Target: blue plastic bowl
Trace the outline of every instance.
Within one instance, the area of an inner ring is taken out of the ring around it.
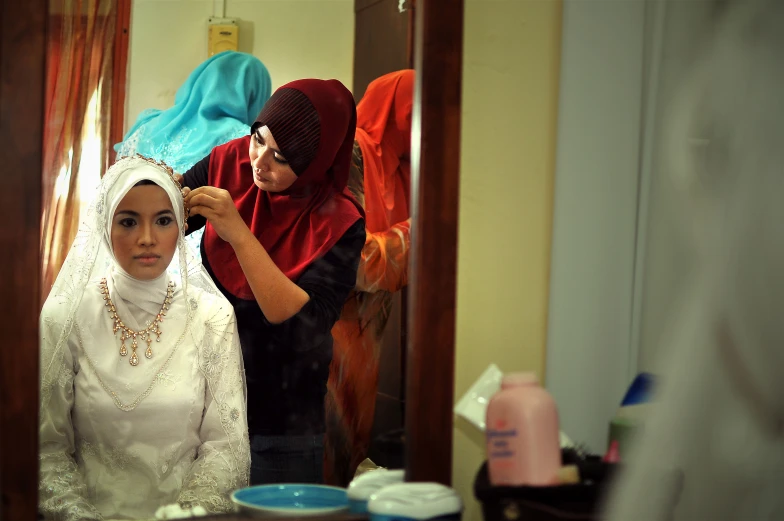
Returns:
[[[348,501],[346,489],[328,486],[304,484],[278,484],[274,485],[262,485],[245,488],[233,492],[231,496],[233,502],[246,512],[271,515],[290,515],[294,516],[330,514],[348,510]]]

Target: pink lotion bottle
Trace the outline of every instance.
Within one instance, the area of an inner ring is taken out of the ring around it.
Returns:
[[[535,373],[511,373],[503,377],[500,390],[491,399],[486,412],[486,431],[488,468],[490,483],[497,486],[549,486],[558,484],[558,472],[561,466],[561,456],[557,407],[553,398],[539,383]]]

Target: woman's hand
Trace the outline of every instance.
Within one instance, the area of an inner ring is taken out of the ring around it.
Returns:
[[[228,192],[221,189],[209,186],[204,186],[193,190],[183,189],[186,208],[190,208],[190,215],[203,215],[213,227],[218,235],[225,241],[233,245],[248,233],[249,229],[239,214]]]

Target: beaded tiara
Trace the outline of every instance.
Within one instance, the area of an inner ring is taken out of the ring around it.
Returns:
[[[163,170],[168,174],[170,178],[181,191],[182,188],[180,182],[176,179],[174,169],[168,165],[164,162],[147,157],[140,154],[135,154],[135,155],[118,158],[118,160],[133,157],[141,159],[158,167]]]

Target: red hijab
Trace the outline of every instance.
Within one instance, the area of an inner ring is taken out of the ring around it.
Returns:
[[[403,70],[384,75],[370,83],[366,92],[357,107],[357,123],[356,140],[359,144],[363,155],[366,226],[371,233],[384,231],[396,224],[409,218],[411,123],[415,74],[413,70]]]
[[[352,225],[363,216],[362,209],[346,189],[351,159],[356,122],[356,111],[352,95],[338,80],[305,79],[292,82],[279,88],[263,108],[251,130],[266,125],[298,177],[294,184],[284,192],[273,193],[261,190],[255,185],[249,155],[250,135],[232,141],[214,149],[210,157],[209,178],[210,185],[227,190],[244,221],[275,263],[291,280],[296,281],[309,265],[329,251]],[[205,252],[214,275],[227,291],[239,298],[252,300],[254,296],[231,245],[221,239],[208,222],[204,237]]]

